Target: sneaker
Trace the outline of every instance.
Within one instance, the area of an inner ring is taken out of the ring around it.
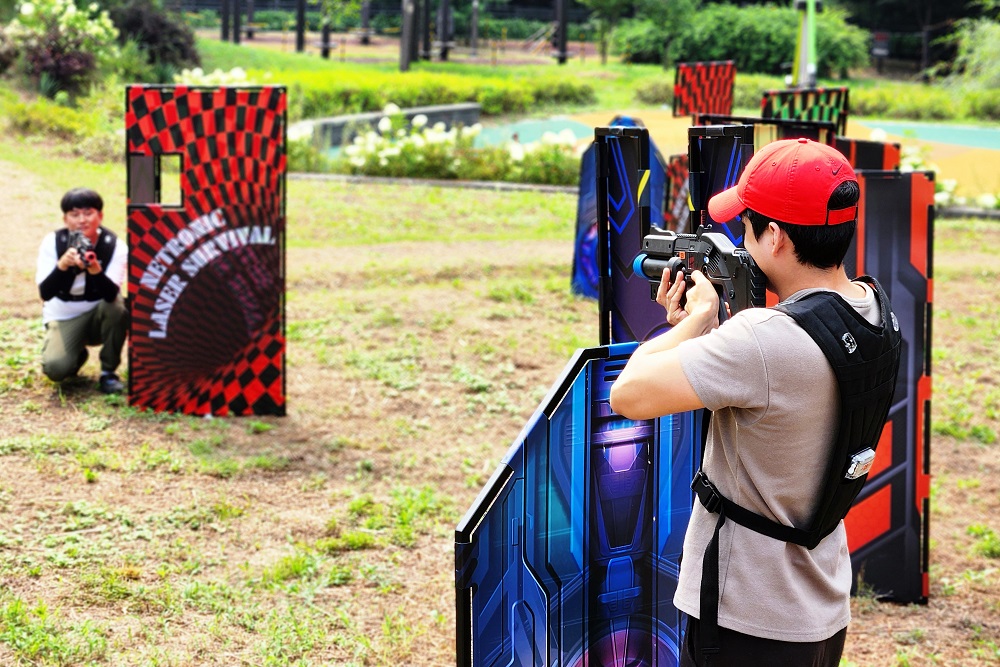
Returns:
[[[116,374],[108,372],[109,373],[102,373],[99,380],[99,388],[102,393],[107,394],[120,394],[124,389],[124,385]]]

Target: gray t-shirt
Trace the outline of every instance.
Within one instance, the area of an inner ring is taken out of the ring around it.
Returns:
[[[791,317],[771,308],[746,309],[707,335],[687,341],[678,346],[684,374],[701,400],[713,413],[703,465],[708,476],[724,496],[747,509],[786,525],[804,525],[812,515],[839,419],[839,397],[834,374],[821,350]],[[852,570],[843,523],[812,550],[762,535],[728,520],[720,533],[719,625],[745,634],[784,641],[809,642],[825,640],[849,624]],[[696,501],[685,537],[681,570],[673,604],[682,611],[698,618],[703,555],[719,518]],[[866,285],[866,297],[846,301],[872,324],[880,324],[878,299]],[[787,299],[792,302],[816,290],[802,290]]]

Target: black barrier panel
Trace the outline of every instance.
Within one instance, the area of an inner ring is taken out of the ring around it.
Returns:
[[[755,151],[776,140],[800,138],[806,138],[829,145],[833,145],[836,137],[836,128],[834,122],[779,118],[766,118],[709,114],[695,114],[693,125],[748,125],[753,127],[753,145]]]
[[[128,210],[130,330],[129,341],[129,401],[137,407],[191,414],[285,414],[284,251],[285,247],[286,95],[283,87],[195,88],[180,86],[128,86],[126,92],[126,121],[129,206]]]
[[[927,573],[930,430],[928,419],[931,396],[930,360],[931,336],[931,299],[934,185],[932,172],[858,171],[862,191],[857,236],[844,263],[849,275],[871,274],[878,278],[888,293],[903,336],[903,352],[894,401],[883,437],[892,447],[878,447],[877,458],[867,482],[846,521],[854,569],[878,596],[904,602],[926,602],[928,593]]]
[[[834,145],[847,158],[854,169],[879,170],[898,170],[900,165],[901,151],[900,144],[861,140],[841,136],[837,136]]]

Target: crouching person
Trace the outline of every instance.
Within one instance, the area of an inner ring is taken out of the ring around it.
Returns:
[[[103,200],[97,192],[82,187],[66,192],[61,201],[64,227],[46,235],[39,249],[36,278],[43,304],[42,312],[45,335],[42,352],[43,373],[56,384],[75,376],[88,358],[87,346],[100,346],[101,373],[97,387],[105,394],[118,394],[125,388],[117,373],[128,328],[127,310],[121,292],[127,264],[127,245],[114,234],[101,226],[103,218]]]

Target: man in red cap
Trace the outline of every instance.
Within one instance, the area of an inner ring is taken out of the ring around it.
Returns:
[[[724,502],[695,502],[685,539],[675,606],[688,616],[680,665],[795,665],[838,666],[850,617],[851,564],[843,523],[836,515],[829,532],[812,549],[771,537],[725,517],[733,504],[782,527],[806,527],[815,516],[842,420],[839,377],[811,334],[783,309],[818,293],[834,293],[841,308],[879,340],[899,339],[898,327],[875,280],[850,280],[842,264],[855,232],[860,191],[855,174],[845,157],[829,146],[804,139],[773,142],[755,153],[735,186],[713,197],[707,206],[713,221],[743,220],[745,245],[781,302],[778,308],[754,308],[741,311],[719,326],[719,295],[701,271],[692,274],[693,288],[679,274],[672,284],[666,271],[655,300],[665,308],[670,331],[639,346],[611,389],[611,407],[630,419],[646,419],[705,407],[713,411],[700,475]],[[892,389],[881,400],[890,405]]]

